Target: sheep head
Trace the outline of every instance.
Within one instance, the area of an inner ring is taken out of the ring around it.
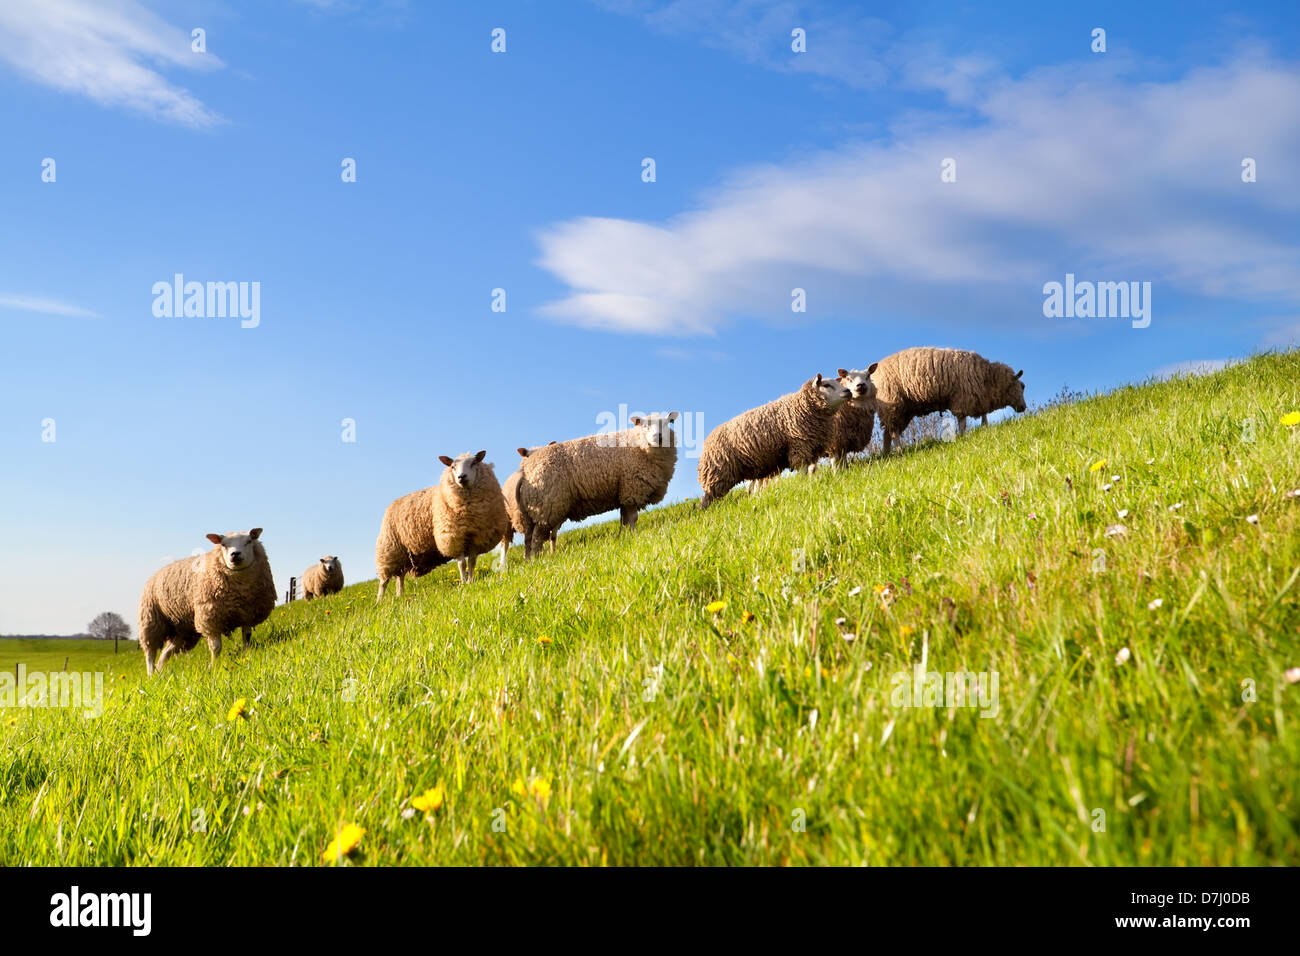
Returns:
[[[679,414],[676,410],[665,415],[651,414],[644,417],[640,416],[632,416],[629,420],[631,425],[644,429],[646,442],[649,447],[661,447],[666,448],[676,446],[675,435],[670,425],[679,418]]]
[[[467,490],[472,489],[479,477],[479,468],[486,454],[486,450],[480,450],[477,454],[465,453],[460,455],[454,459],[445,455],[439,456],[439,461],[449,469],[452,484],[456,487]]]
[[[242,571],[256,564],[261,550],[255,543],[262,532],[262,528],[254,528],[247,532],[223,535],[215,533],[206,534],[208,540],[219,547],[224,566],[230,571]]]

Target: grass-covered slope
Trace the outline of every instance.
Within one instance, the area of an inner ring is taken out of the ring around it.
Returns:
[[[784,479],[753,499],[738,492],[702,514],[689,503],[647,513],[633,537],[608,524],[562,536],[558,554],[458,587],[447,573],[420,579],[402,602],[374,606],[375,582],[276,611],[247,655],[226,654],[211,671],[202,646],[159,680],[121,679],[98,721],[62,711],[0,711],[0,863],[315,864],[344,823],[366,829],[348,860],[371,864],[491,863],[1300,864],[1300,691],[1283,674],[1300,663],[1300,497],[1300,430],[1281,421],[1299,406],[1300,356],[1264,356],[1216,375],[1130,388],[833,473]],[[899,707],[894,687],[923,657],[927,672],[998,672],[998,707]],[[442,783],[446,799],[437,809],[414,811],[410,799]],[[355,502],[377,516],[387,502]]]

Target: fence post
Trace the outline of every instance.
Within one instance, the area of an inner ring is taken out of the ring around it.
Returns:
[[[291,577],[289,581],[289,588],[287,596],[287,603],[294,601],[296,598],[296,586],[297,580],[295,577]]]

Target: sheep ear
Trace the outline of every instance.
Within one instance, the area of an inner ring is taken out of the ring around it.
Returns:
[[[668,414],[667,419],[670,422],[676,421],[679,417],[679,412],[673,411]]]
[[[212,533],[208,533],[205,537],[211,542],[215,544],[220,544],[223,539],[220,534]]]
[[[820,371],[816,376],[815,380],[815,384],[819,386],[822,384],[823,379]]]
[[[475,462],[478,463],[482,462],[486,454],[486,450],[480,450],[475,457]]]
[[[255,540],[259,538],[261,534],[263,529],[259,527],[260,528],[252,528],[249,532],[250,537]]]
[[[1024,370],[1022,369],[1016,373],[1016,379],[1020,379],[1023,375]]]
[[[516,450],[519,455],[523,458],[528,457],[529,453],[528,449],[524,447],[518,447]]]
[[[453,459],[448,456],[443,455],[438,456],[438,460],[446,466],[450,467],[453,463]]]
[[[548,443],[548,445],[554,445],[559,443],[555,440],[553,440]]]
[[[322,565],[326,563],[328,559],[327,557],[322,557],[319,563],[323,564]]]
[[[640,416],[631,416],[629,419],[630,424],[634,426],[638,426],[642,424],[643,420]]]
[[[871,363],[867,370],[868,375],[874,374],[878,367],[878,363]]]
[[[838,368],[837,371],[837,375],[842,379],[847,377],[849,373],[847,369],[842,368]]]

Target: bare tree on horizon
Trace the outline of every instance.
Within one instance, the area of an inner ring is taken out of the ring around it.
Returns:
[[[114,639],[114,653],[118,653],[118,640],[130,638],[131,634],[131,628],[121,616],[115,612],[105,611],[96,616],[90,623],[87,629],[91,637],[98,639]]]

